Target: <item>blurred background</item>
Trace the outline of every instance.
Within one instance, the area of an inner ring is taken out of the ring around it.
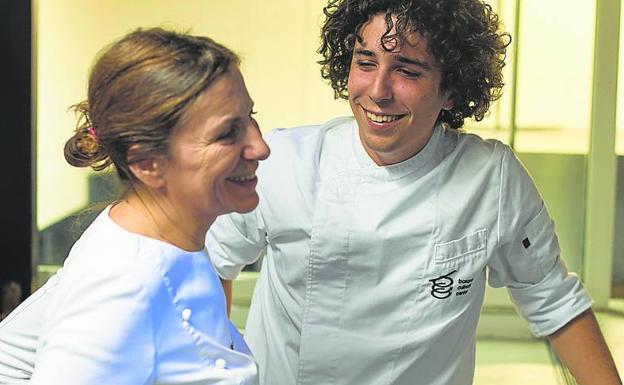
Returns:
[[[5,58],[0,65],[7,85],[0,89],[4,143],[1,159],[6,174],[1,193],[7,210],[0,220],[5,230],[1,240],[0,283],[19,283],[23,297],[41,285],[62,263],[75,239],[98,212],[84,210],[115,196],[118,190],[113,175],[97,175],[65,164],[62,148],[75,126],[75,117],[67,108],[86,97],[87,74],[100,48],[137,27],[161,26],[211,37],[236,51],[242,58],[242,71],[259,113],[257,117],[263,131],[279,127],[319,123],[336,116],[351,114],[347,102],[334,100],[331,88],[320,80],[317,52],[324,0],[79,0],[0,0],[0,28]],[[624,370],[624,89],[624,50],[620,30],[622,17],[621,0],[488,0],[514,38],[507,57],[505,94],[482,122],[467,121],[465,129],[512,145],[533,176],[556,223],[564,259],[570,270],[580,275],[594,298],[598,316],[622,374]],[[488,290],[479,330],[476,384],[537,382],[543,385],[565,381],[565,373],[560,371],[546,344],[531,337],[503,290]],[[235,283],[234,321],[242,329],[257,272],[251,265]]]

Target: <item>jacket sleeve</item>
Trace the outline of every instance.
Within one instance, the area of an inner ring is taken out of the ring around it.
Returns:
[[[533,334],[539,337],[551,334],[563,326],[592,305],[591,299],[583,287],[579,277],[569,272],[560,256],[560,249],[553,222],[543,201],[533,181],[524,167],[508,147],[504,145],[501,163],[501,181],[498,224],[500,237],[498,244],[489,262],[489,284],[494,287],[507,287],[511,297],[521,315],[526,319]]]
[[[86,278],[83,273],[64,276],[56,291],[47,311],[38,348],[33,376],[30,383],[34,385],[47,385],[138,384],[151,383],[154,371],[155,356],[152,308],[149,297],[141,283],[141,278],[132,272],[119,269],[93,269]]]
[[[245,214],[232,213],[227,215],[219,216],[210,228],[206,237],[206,246],[212,262],[220,277],[224,279],[233,279],[239,274],[243,267],[256,261],[265,249],[267,244],[265,228],[259,214],[260,208]]]

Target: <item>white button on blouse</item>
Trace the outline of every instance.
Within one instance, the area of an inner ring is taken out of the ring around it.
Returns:
[[[192,310],[189,308],[185,308],[182,312],[182,319],[185,321],[189,321],[190,318],[192,314]]]
[[[43,316],[33,373],[29,385],[85,385],[109,383],[118,385],[207,384],[239,385],[242,377],[246,385],[257,385],[257,367],[242,337],[227,318],[225,299],[221,292],[221,284],[205,250],[189,252],[172,245],[126,231],[111,220],[106,209],[93,223],[73,248],[56,285],[49,295]],[[220,368],[211,365],[218,357],[223,362]]]
[[[226,366],[226,361],[224,359],[220,358],[219,358],[215,360],[215,367],[222,369],[224,369]]]

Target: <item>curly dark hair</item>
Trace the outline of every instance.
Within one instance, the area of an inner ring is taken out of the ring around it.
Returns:
[[[442,72],[440,90],[449,93],[453,102],[453,109],[441,111],[439,119],[454,128],[462,127],[466,118],[473,117],[477,121],[482,120],[492,102],[500,98],[504,84],[502,73],[507,48],[512,36],[500,30],[499,19],[490,6],[479,0],[331,0],[323,10],[326,17],[322,30],[322,43],[318,51],[325,59],[319,61],[322,77],[330,82],[336,98],[348,99],[347,85],[353,50],[356,40],[361,42],[360,29],[373,15],[381,13],[386,15],[387,29],[380,44],[388,52],[395,52],[396,42],[402,43],[407,33],[417,32],[428,41],[428,51]],[[391,32],[396,25],[396,33]]]

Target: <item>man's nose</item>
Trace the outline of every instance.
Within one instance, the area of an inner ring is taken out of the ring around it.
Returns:
[[[392,89],[390,76],[384,71],[380,71],[375,74],[369,93],[369,96],[372,101],[376,103],[386,102],[392,100]]]

